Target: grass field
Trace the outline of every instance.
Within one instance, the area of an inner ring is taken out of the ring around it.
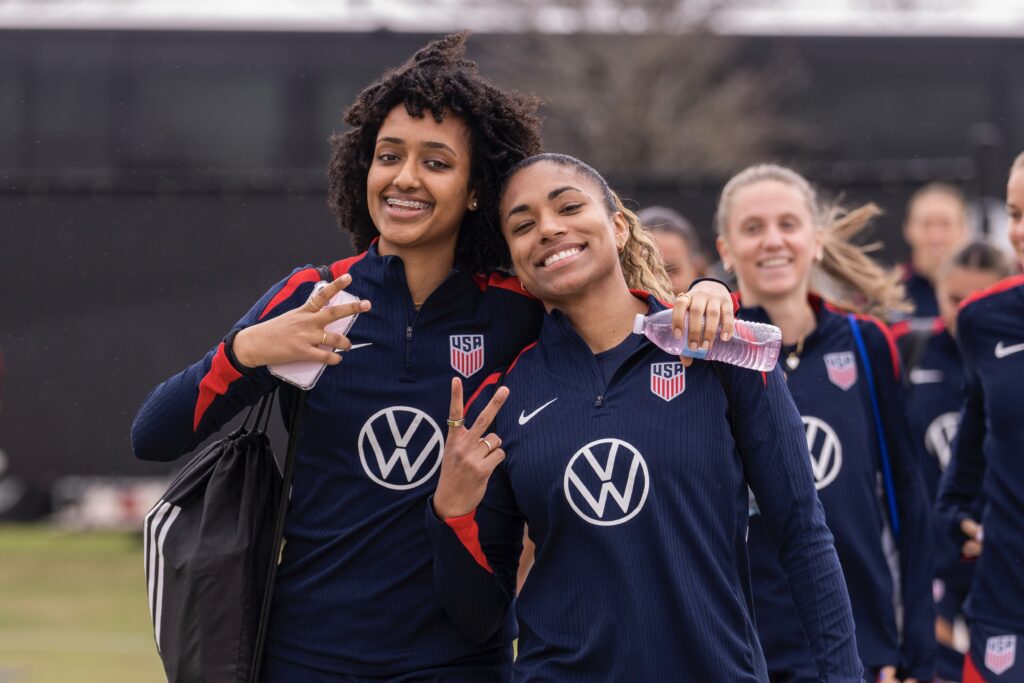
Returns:
[[[67,533],[45,526],[0,526],[0,683],[161,683],[166,681],[155,650],[144,582],[141,535],[109,533]]]

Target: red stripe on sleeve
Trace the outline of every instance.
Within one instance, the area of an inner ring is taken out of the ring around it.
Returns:
[[[321,279],[320,273],[315,269],[304,269],[294,274],[286,283],[282,288],[270,301],[261,313],[259,319],[263,318],[278,305],[289,298],[300,285],[309,282],[315,282]]]
[[[764,386],[767,387],[768,384],[767,373],[763,371],[761,373]]]
[[[985,683],[985,679],[981,676],[974,663],[970,653],[968,653],[964,659],[964,664],[962,672],[962,683]]]
[[[990,287],[971,294],[960,303],[959,310],[963,310],[966,306],[979,300],[1002,292],[1024,284],[1024,275],[1016,275],[1003,279]]]
[[[225,394],[230,384],[242,375],[232,366],[225,353],[225,346],[223,342],[217,347],[210,369],[200,382],[197,401],[195,409],[193,430],[197,430],[203,416],[216,397]]]
[[[321,278],[320,272],[315,268],[310,268],[295,273],[275,296],[271,300],[260,314],[259,319],[264,317],[277,306],[291,296],[300,285],[309,282],[318,282]],[[330,266],[330,271],[334,279],[348,272],[350,268],[364,258],[368,252],[364,252],[358,255],[337,261]]]
[[[464,414],[468,411],[470,407],[484,389],[488,386],[497,383],[501,376],[501,373],[492,373],[477,388],[465,404],[464,409]]]
[[[336,279],[342,275],[348,273],[351,267],[363,259],[368,252],[364,252],[355,256],[337,261],[330,266],[331,273],[334,279]]]
[[[444,521],[455,533],[462,544],[478,564],[490,573],[494,573],[486,558],[479,541],[479,528],[475,521],[475,509],[469,513],[459,517],[450,518]]]

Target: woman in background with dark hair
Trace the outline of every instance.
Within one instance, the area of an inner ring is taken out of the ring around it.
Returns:
[[[704,277],[707,265],[696,230],[688,220],[676,211],[663,206],[650,206],[639,211],[637,215],[644,229],[648,231],[657,248],[675,294],[686,292],[694,278]]]
[[[939,316],[929,331],[909,331],[905,334],[921,338],[907,345],[916,352],[907,359],[907,415],[913,438],[926,455],[921,467],[927,490],[934,503],[940,479],[949,462],[964,395],[964,370],[954,339],[958,306],[971,295],[992,285],[1010,275],[1010,266],[1002,251],[986,243],[973,242],[961,249],[935,272]],[[953,621],[960,613],[969,590],[973,565],[961,561],[959,550],[943,531],[936,538],[934,594],[937,609],[936,638],[938,642],[937,673],[942,680],[959,680],[964,658],[954,647]]]
[[[133,451],[144,460],[171,460],[189,451],[238,413],[280,385],[266,366],[297,360],[321,361],[329,365],[307,398],[266,647],[263,679],[274,683],[313,682],[347,683],[358,680],[471,682],[507,680],[515,626],[510,618],[485,642],[475,643],[459,635],[438,604],[432,586],[429,542],[423,530],[422,508],[435,486],[444,446],[441,428],[448,410],[447,387],[453,374],[460,374],[470,391],[536,336],[542,311],[514,278],[494,270],[508,262],[508,252],[495,224],[498,184],[511,167],[541,147],[534,99],[501,91],[483,79],[464,54],[465,33],[434,41],[361,92],[345,116],[352,129],[332,138],[329,204],[360,253],[330,265],[335,281],[314,295],[311,287],[321,278],[315,268],[300,268],[271,288],[204,358],[154,389],[140,410],[132,430]],[[346,337],[326,332],[325,325],[356,310],[363,311]],[[359,303],[331,308],[326,305],[342,287],[362,299]],[[721,306],[732,306],[721,285],[707,282]],[[294,391],[281,392],[286,408],[294,401]],[[691,298],[697,307],[710,297],[695,292]]]

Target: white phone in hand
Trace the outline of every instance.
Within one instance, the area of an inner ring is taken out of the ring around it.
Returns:
[[[268,366],[269,373],[303,390],[309,390],[315,385],[325,368],[327,364],[314,361],[293,361]],[[329,333],[347,335],[358,314],[353,314],[330,323],[325,329]],[[358,297],[342,289],[329,301],[328,306],[335,306],[358,301]],[[320,280],[314,286],[313,293],[317,292],[329,283]],[[329,346],[323,345],[322,349],[331,350]]]

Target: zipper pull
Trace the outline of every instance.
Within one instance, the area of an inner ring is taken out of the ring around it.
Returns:
[[[411,342],[413,333],[413,329],[411,325],[406,327],[406,340],[407,342]]]
[[[596,397],[594,406],[597,407],[602,407],[603,405],[603,395],[598,394]]]

